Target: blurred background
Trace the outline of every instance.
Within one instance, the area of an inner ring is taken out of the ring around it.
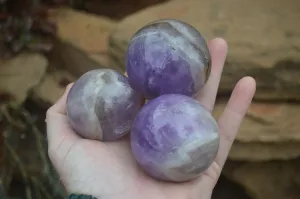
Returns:
[[[0,133],[0,199],[64,199],[65,192],[47,157],[47,141],[45,135],[45,112],[59,97],[64,91],[65,86],[89,70],[96,68],[112,68],[121,72],[125,71],[124,60],[127,44],[134,32],[150,21],[163,18],[174,18],[188,22],[200,31],[207,40],[220,36],[228,41],[229,52],[219,90],[217,104],[213,114],[218,117],[223,109],[233,87],[242,76],[250,75],[257,80],[257,92],[233,146],[221,177],[214,191],[213,199],[300,199],[300,25],[300,0],[229,0],[225,1],[215,0],[62,0],[0,0]]]

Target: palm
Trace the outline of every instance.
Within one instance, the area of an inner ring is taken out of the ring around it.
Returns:
[[[64,184],[69,192],[78,192],[87,194],[91,194],[100,198],[123,199],[125,198],[136,199],[144,198],[167,199],[171,198],[176,199],[198,199],[200,198],[209,199],[220,174],[225,161],[234,138],[255,92],[255,81],[251,78],[247,77],[240,80],[234,90],[226,108],[220,117],[218,122],[221,136],[219,151],[215,161],[205,173],[201,177],[196,180],[185,183],[168,183],[155,180],[144,173],[136,163],[131,153],[128,138],[113,142],[103,142],[81,139],[73,132],[68,124],[67,118],[65,114],[65,103],[68,89],[60,100],[52,107],[47,111],[47,130],[49,142],[49,152],[50,158],[61,177]],[[218,39],[212,40],[209,45],[212,57],[212,71],[209,79],[206,85],[199,94],[198,99],[207,109],[212,110],[214,106],[217,91],[226,55],[227,49],[226,43],[223,40]]]
[[[75,145],[71,145],[68,150],[64,149],[64,153],[60,153],[61,159],[57,159],[57,155],[53,158],[55,166],[58,168],[64,168],[59,170],[60,176],[68,176],[72,173],[71,177],[61,179],[63,180],[69,190],[83,189],[85,187],[84,183],[88,180],[94,182],[96,182],[92,188],[89,184],[88,189],[93,189],[97,190],[100,186],[103,194],[101,197],[106,198],[109,196],[115,198],[127,198],[136,199],[143,198],[147,199],[147,192],[149,197],[150,198],[165,199],[172,198],[177,199],[188,198],[192,198],[197,188],[202,189],[199,186],[199,180],[203,181],[203,186],[207,183],[211,183],[216,181],[218,176],[215,174],[219,172],[218,167],[211,167],[201,179],[197,180],[197,182],[189,182],[184,184],[180,184],[161,182],[157,181],[150,177],[142,171],[133,158],[130,148],[129,142],[127,138],[116,142],[108,143],[104,143],[88,140],[79,140]],[[202,188],[207,192],[202,192],[202,196],[209,196],[212,190]],[[77,171],[81,168],[86,168],[84,175]],[[202,197],[206,199],[210,197]],[[155,193],[155,197],[152,195]]]

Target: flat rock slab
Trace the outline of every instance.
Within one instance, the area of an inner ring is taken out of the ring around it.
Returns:
[[[163,2],[168,0],[124,0],[104,1],[94,0],[90,0],[88,1],[82,1],[87,12],[90,12],[98,14],[107,16],[111,18],[117,19],[121,19],[128,15],[146,7],[159,3]]]
[[[233,160],[237,160],[256,162],[262,162],[274,160],[289,160],[300,157],[300,142],[294,142],[272,143],[267,143],[255,142],[247,143],[236,141],[235,141],[232,146],[231,150],[229,154],[229,159]]]
[[[295,104],[281,103],[273,104],[253,102],[250,106],[248,110],[247,114],[243,122],[239,133],[237,136],[238,141],[247,143],[248,142],[267,142],[271,143],[282,142],[294,142],[292,141],[300,142],[300,113],[300,104]],[[217,119],[224,109],[226,104],[221,103],[217,103],[213,112],[214,115]]]
[[[295,158],[300,156],[300,113],[300,104],[276,103],[272,104],[253,102],[249,108],[238,134],[236,140],[233,145],[229,156],[231,159],[238,160],[262,161],[278,159],[279,160],[286,160]],[[218,118],[227,104],[218,101],[212,114],[217,118]]]
[[[253,76],[257,81],[257,88],[256,99],[295,99],[300,100],[300,26],[296,26],[300,18],[300,2],[297,0],[289,0],[285,1],[277,0],[266,0],[262,1],[258,0],[249,1],[245,0],[230,0],[226,1],[210,0],[175,0],[145,9],[126,18],[119,23],[110,38],[110,42],[109,46],[111,65],[117,66],[125,70],[125,55],[128,43],[135,32],[143,26],[152,21],[164,18],[173,18],[185,21],[197,28],[207,40],[219,37],[225,38],[229,45],[229,50],[227,62],[224,71],[220,86],[220,93],[226,93],[230,92],[239,79],[247,75]]]
[[[107,52],[108,46],[108,38],[117,22],[106,17],[99,16],[62,7],[50,11],[50,19],[57,24],[57,40],[55,44],[55,47],[51,56],[51,62],[56,61],[56,65],[66,68],[75,76],[79,76],[90,70],[98,68],[111,68],[108,61],[109,57]],[[120,70],[117,67],[113,69]]]
[[[48,105],[53,105],[62,95],[65,91],[66,87],[69,83],[73,82],[77,79],[67,71],[62,69],[55,69],[50,72],[47,73],[39,85],[34,88],[32,94],[32,98]]]
[[[48,64],[48,60],[44,56],[37,53],[22,53],[8,60],[0,60],[0,90],[1,100],[6,100],[20,104],[24,102],[28,96],[30,90],[39,84],[46,72]]]

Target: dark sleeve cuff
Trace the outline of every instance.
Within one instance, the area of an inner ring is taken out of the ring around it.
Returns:
[[[71,194],[65,198],[68,199],[99,199],[95,197],[90,195],[78,194]]]

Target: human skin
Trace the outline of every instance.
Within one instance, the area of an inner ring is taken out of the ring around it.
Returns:
[[[229,151],[253,97],[255,92],[256,87],[255,80],[250,77],[244,77],[238,81],[233,91],[226,107],[217,121],[220,131],[220,145],[216,158],[210,167],[198,178],[185,183],[168,183],[155,180],[144,173],[137,164],[131,152],[129,139],[126,137],[118,141],[108,143],[90,140],[82,139],[75,134],[70,127],[66,114],[66,97],[69,90],[72,85],[68,87],[64,95],[48,110],[46,115],[49,157],[60,177],[60,178],[68,193],[76,193],[92,195],[101,199],[201,199],[210,199],[213,190],[217,182],[228,155]],[[211,112],[214,108],[216,96],[227,52],[227,43],[222,39],[217,38],[209,42],[209,46],[212,59],[212,69],[211,74],[207,83],[202,89],[196,99]]]

